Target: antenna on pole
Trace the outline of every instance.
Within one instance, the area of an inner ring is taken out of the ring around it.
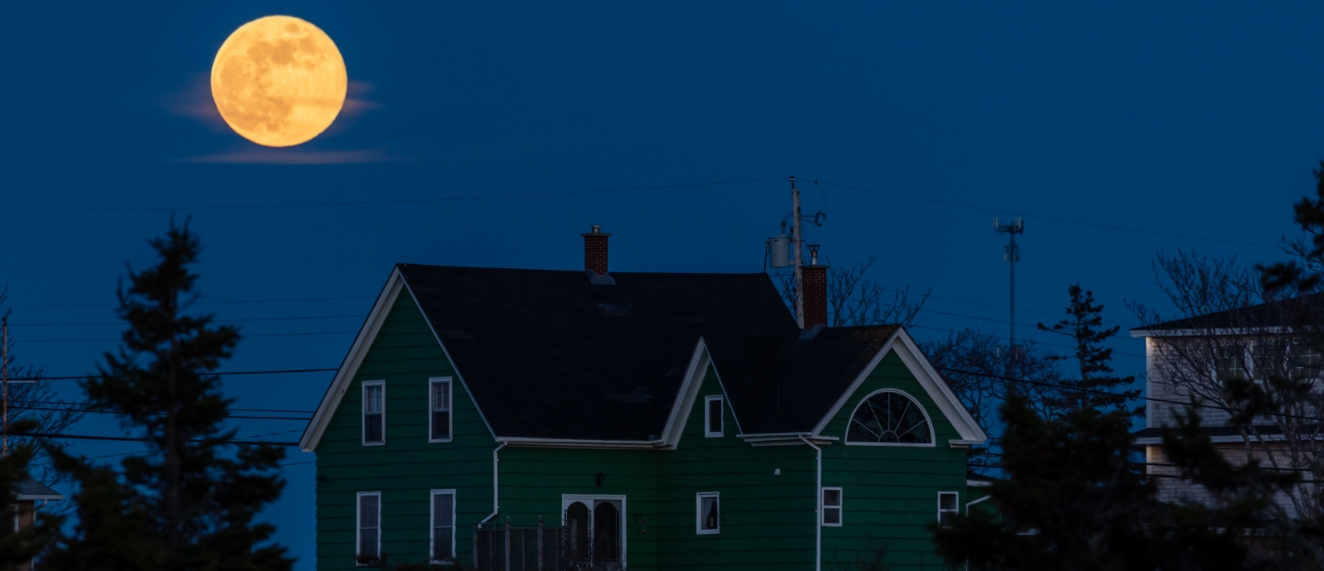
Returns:
[[[0,375],[3,379],[3,396],[2,400],[3,404],[3,410],[0,414],[0,429],[3,433],[3,443],[0,449],[0,455],[7,456],[8,444],[8,428],[7,423],[8,401],[8,335],[7,316],[0,318],[0,353]]]
[[[802,291],[802,241],[803,237],[801,223],[800,195],[796,183],[795,175],[789,178],[791,184],[793,208],[792,241],[794,272],[795,296],[795,310],[797,325],[803,329],[804,325],[804,307]]]
[[[1016,358],[1015,333],[1015,265],[1020,259],[1019,248],[1015,241],[1016,235],[1023,233],[1023,222],[1021,217],[1016,217],[1012,223],[1001,225],[999,219],[995,217],[994,222],[995,233],[1009,235],[1009,243],[1005,248],[1004,259],[1009,263],[1010,273],[1010,309],[1009,332],[1009,347],[1013,360]]]

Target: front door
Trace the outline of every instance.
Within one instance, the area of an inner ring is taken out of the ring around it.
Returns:
[[[624,539],[625,531],[625,496],[599,496],[565,495],[563,499],[563,516],[567,539],[566,552],[574,561],[591,562],[609,569],[624,569],[626,548]]]

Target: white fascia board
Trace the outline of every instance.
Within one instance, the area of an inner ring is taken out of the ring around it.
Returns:
[[[1240,444],[1246,441],[1239,435],[1220,435],[1210,437],[1211,443],[1235,443]],[[1161,436],[1154,437],[1145,437],[1137,438],[1132,442],[1136,445],[1151,446],[1162,446],[1163,440]],[[1250,436],[1249,439],[1256,442],[1261,441],[1275,442],[1286,440],[1282,434],[1274,435]]]
[[[1135,329],[1130,331],[1131,337],[1136,338],[1161,337],[1215,336],[1236,336],[1262,334],[1280,334],[1303,333],[1299,331],[1294,331],[1293,327],[1277,326],[1266,327],[1220,328],[1159,330]]]
[[[51,495],[35,494],[17,494],[16,499],[20,501],[33,501],[37,500],[50,501],[63,501],[65,496],[58,494]]]
[[[407,281],[402,279],[404,286],[413,300],[429,329],[433,334],[435,340],[453,369],[455,376],[463,387],[469,400],[479,414],[493,439],[499,440],[491,424],[486,417],[475,395],[470,389],[460,368],[449,352],[423,307],[410,287]],[[454,409],[454,399],[452,390],[452,412]]]
[[[498,439],[498,442],[511,447],[576,448],[609,449],[654,449],[664,446],[664,440],[648,441],[624,441],[555,439],[511,437]]]
[[[813,434],[819,437],[826,426],[849,400],[874,370],[889,351],[895,351],[906,367],[915,377],[926,393],[956,430],[960,438],[949,440],[949,445],[960,447],[987,442],[988,436],[978,425],[969,412],[950,389],[903,327],[899,327],[896,331],[815,427]]]
[[[319,405],[300,439],[299,446],[303,452],[313,452],[351,382],[391,309],[403,286],[403,276],[397,267],[392,272],[374,304],[332,380]]]
[[[681,386],[678,391],[666,424],[660,436],[665,448],[674,449],[677,445],[693,406],[707,369],[711,361],[704,339],[700,337],[697,343]]]

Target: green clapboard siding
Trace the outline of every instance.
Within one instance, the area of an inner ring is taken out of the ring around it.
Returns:
[[[824,565],[853,562],[885,543],[888,552],[887,561],[896,569],[946,569],[935,555],[928,526],[937,520],[938,492],[958,492],[958,507],[966,503],[966,449],[949,447],[948,441],[960,437],[896,353],[889,353],[826,426],[822,435],[840,438],[833,445],[824,447],[824,487],[842,487],[843,526],[823,528]],[[856,407],[871,394],[881,389],[896,389],[904,392],[922,404],[932,422],[935,441],[935,447],[854,446],[845,444],[847,427]]]
[[[739,438],[739,424],[724,397],[724,434],[720,437],[704,436],[705,396],[724,395],[717,372],[708,368],[675,450],[504,447],[500,452],[500,512],[488,525],[562,525],[563,496],[624,497],[625,555],[630,570],[812,570],[818,513],[815,450],[806,444],[753,447]],[[317,447],[318,570],[354,569],[356,492],[381,491],[383,503],[382,549],[392,563],[417,563],[429,557],[429,490],[457,489],[456,539],[459,563],[472,566],[472,526],[492,513],[492,454],[497,444],[409,294],[401,293]],[[843,488],[844,526],[822,528],[823,569],[841,568],[885,543],[893,570],[945,569],[934,554],[929,525],[937,519],[937,492],[954,490],[965,504],[965,450],[946,445],[958,435],[896,354],[889,354],[828,424],[824,435],[840,439],[822,446],[824,486]],[[850,417],[861,400],[880,389],[898,389],[918,400],[933,421],[935,447],[847,446],[844,438]],[[454,440],[448,443],[427,443],[427,379],[439,376],[453,376]],[[365,447],[360,443],[362,381],[386,381],[386,445]],[[717,535],[698,535],[696,493],[719,492],[722,527]]]
[[[317,446],[317,566],[318,570],[355,569],[355,500],[359,491],[380,491],[382,503],[382,550],[391,564],[422,562],[429,558],[430,514],[430,491],[434,489],[456,489],[456,546],[461,564],[471,565],[472,525],[492,512],[492,452],[497,444],[412,298],[402,291]],[[431,377],[452,377],[453,441],[446,443],[428,443],[428,382]],[[386,445],[380,446],[361,445],[362,381],[385,380]]]

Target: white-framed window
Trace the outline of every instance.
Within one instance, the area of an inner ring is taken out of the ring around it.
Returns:
[[[720,510],[720,494],[716,492],[701,492],[696,495],[696,534],[720,534],[721,515]]]
[[[452,438],[452,377],[430,378],[429,403],[429,442],[450,442]]]
[[[362,445],[383,445],[385,441],[385,381],[364,381],[362,389],[363,394],[362,427]]]
[[[380,552],[381,492],[357,492],[356,521],[356,563],[361,566],[374,564],[380,560]]]
[[[724,436],[723,422],[723,397],[719,395],[714,395],[705,397],[705,437],[720,437]]]
[[[1235,344],[1226,346],[1219,346],[1214,348],[1214,355],[1215,373],[1219,379],[1245,378],[1245,347]]]
[[[842,521],[843,510],[842,503],[842,488],[838,487],[823,487],[822,491],[820,511],[822,519],[822,525],[827,526],[842,526]]]
[[[846,434],[846,445],[920,447],[935,447],[932,423],[924,406],[908,394],[897,389],[883,389],[870,394],[863,398],[853,413]]]
[[[939,526],[943,528],[947,528],[951,526],[951,521],[954,516],[959,513],[958,492],[938,492],[938,518]]]
[[[455,556],[455,489],[450,489],[431,491],[431,562],[436,563],[453,563]]]

